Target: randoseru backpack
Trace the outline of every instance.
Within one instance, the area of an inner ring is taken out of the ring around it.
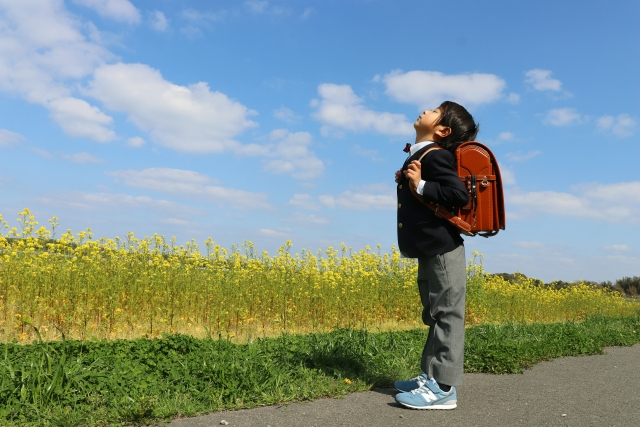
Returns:
[[[497,160],[489,148],[480,142],[471,141],[459,145],[455,152],[458,175],[466,187],[469,195],[469,201],[467,205],[459,209],[456,214],[436,204],[426,202],[412,189],[415,196],[438,216],[447,220],[459,229],[461,233],[470,236],[479,235],[483,237],[490,237],[505,229],[506,221],[502,181]],[[419,157],[418,162],[431,151],[443,148],[437,146],[428,149]]]

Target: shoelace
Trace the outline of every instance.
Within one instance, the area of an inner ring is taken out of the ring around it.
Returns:
[[[421,375],[419,375],[408,381],[415,381],[418,383],[419,387],[421,387],[428,382],[428,379],[425,379],[425,377]]]
[[[422,385],[418,388],[411,391],[412,394],[424,393],[430,391],[431,391],[426,385],[425,383],[424,385]]]
[[[431,391],[434,395],[436,395],[440,393],[446,396],[447,395],[451,394],[453,388],[448,392],[442,391],[444,390],[437,391],[432,389],[427,386],[427,382],[418,388],[410,392],[413,394],[423,393]]]

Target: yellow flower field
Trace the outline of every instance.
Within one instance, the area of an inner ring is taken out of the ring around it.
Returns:
[[[181,246],[158,235],[137,239],[132,232],[123,238],[94,240],[90,229],[73,235],[69,230],[57,240],[51,240],[58,224],[55,216],[50,222],[52,231],[40,226],[26,208],[17,218],[22,229],[10,228],[0,217],[0,265],[0,341],[29,341],[35,337],[31,324],[38,328],[45,339],[59,339],[61,331],[70,338],[128,338],[177,332],[201,336],[238,336],[244,338],[274,334],[282,331],[295,332],[323,331],[339,326],[397,329],[419,326],[421,308],[415,282],[417,265],[414,260],[402,258],[394,247],[389,255],[367,248],[357,251],[330,248],[316,253],[304,250],[299,254],[290,253],[291,242],[286,242],[275,255],[256,252],[251,242],[226,250],[208,239],[201,249],[193,240]],[[616,294],[580,284],[559,290],[536,286],[533,281],[516,285],[483,272],[480,254],[475,253],[468,267],[467,323],[508,322],[547,322],[570,319],[580,319],[593,314],[624,316],[638,313],[640,306]]]

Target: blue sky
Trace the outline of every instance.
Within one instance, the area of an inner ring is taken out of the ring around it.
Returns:
[[[272,252],[290,238],[295,251],[345,245],[357,249],[378,244],[387,252],[396,241],[394,172],[404,161],[403,144],[414,141],[412,124],[421,110],[448,99],[463,103],[480,123],[479,140],[489,145],[497,156],[505,179],[507,230],[490,239],[466,238],[466,248],[482,252],[488,272],[520,272],[546,280],[611,280],[640,273],[640,102],[639,2],[635,1],[537,1],[437,1],[329,0],[318,1],[0,0],[0,212],[12,227],[19,211],[28,206],[42,225],[56,214],[63,228],[78,231],[90,226],[96,237],[123,235],[132,230],[138,237],[158,233],[184,242],[194,237],[199,243],[210,236],[225,248],[251,239],[257,248]]]

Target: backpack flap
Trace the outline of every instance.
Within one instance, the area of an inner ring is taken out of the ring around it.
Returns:
[[[496,234],[498,230],[505,228],[504,202],[501,177],[497,162],[492,152],[482,143],[472,141],[461,144],[456,151],[456,161],[459,175],[466,187],[469,194],[469,203],[459,210],[459,215],[465,222],[469,223],[473,232],[489,232],[485,237]]]

